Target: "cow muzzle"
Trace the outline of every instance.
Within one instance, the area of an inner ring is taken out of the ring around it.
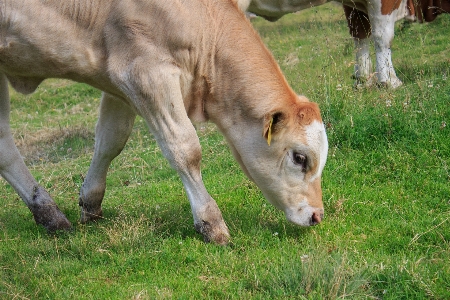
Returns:
[[[322,220],[324,216],[323,209],[318,209],[318,210],[313,212],[310,222],[310,225],[313,226],[318,224],[321,223]]]
[[[321,208],[314,208],[310,206],[306,206],[294,211],[289,211],[288,209],[285,213],[287,220],[297,225],[306,227],[318,225],[320,223],[321,223],[324,217],[324,210]]]

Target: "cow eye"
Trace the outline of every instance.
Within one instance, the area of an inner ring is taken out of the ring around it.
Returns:
[[[307,162],[307,157],[304,155],[303,154],[294,152],[293,155],[293,160],[296,165],[301,166],[303,170],[306,170]]]

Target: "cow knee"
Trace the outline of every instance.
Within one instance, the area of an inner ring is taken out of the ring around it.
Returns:
[[[22,160],[22,158],[14,143],[12,135],[10,131],[9,126],[0,125],[0,170],[3,170],[14,163]]]
[[[188,142],[183,143],[179,149],[175,154],[174,159],[175,166],[178,171],[188,170],[195,171],[200,171],[200,167],[202,155],[201,147],[199,142],[197,138],[196,140],[192,140]]]

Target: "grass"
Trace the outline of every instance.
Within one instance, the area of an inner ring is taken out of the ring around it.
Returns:
[[[11,120],[15,138],[32,173],[49,192],[74,225],[74,232],[50,236],[35,224],[30,212],[8,184],[0,185],[0,299],[197,299],[201,298],[252,299],[290,298],[297,299],[450,299],[450,175],[449,171],[450,157],[450,64],[447,32],[450,27],[450,15],[443,15],[431,24],[397,24],[393,48],[393,63],[404,85],[395,91],[382,89],[354,90],[351,77],[354,57],[353,47],[342,11],[339,7],[328,4],[284,17],[274,24],[256,18],[253,23],[276,58],[294,89],[319,103],[328,131],[330,153],[323,177],[324,200],[326,216],[322,224],[312,228],[300,228],[288,223],[282,214],[267,203],[255,185],[245,178],[230,153],[223,138],[210,123],[198,129],[203,149],[203,177],[210,194],[216,199],[232,234],[232,246],[222,247],[206,244],[193,229],[190,208],[179,178],[164,159],[141,119],[137,120],[132,136],[122,154],[113,162],[109,174],[104,204],[105,219],[95,224],[79,225],[78,191],[88,168],[93,148],[93,133],[101,93],[85,85],[59,80],[47,80],[34,95],[25,97],[12,92]]]

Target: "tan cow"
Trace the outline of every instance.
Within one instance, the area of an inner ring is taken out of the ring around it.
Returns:
[[[285,213],[287,219],[299,225],[307,226],[319,223],[323,216],[321,175],[326,160],[328,145],[318,106],[301,96],[297,96],[287,83],[274,59],[244,16],[231,0],[191,0],[187,1],[133,0],[0,0],[0,173],[15,189],[30,209],[37,223],[52,231],[72,227],[69,222],[48,194],[30,174],[14,144],[9,125],[9,101],[7,79],[18,92],[32,93],[44,79],[51,77],[66,78],[89,84],[104,91],[96,131],[95,150],[92,162],[80,192],[81,222],[87,222],[101,217],[107,170],[112,160],[121,152],[131,132],[136,115],[143,117],[172,167],[179,173],[191,205],[196,230],[208,241],[224,244],[228,241],[229,233],[217,204],[206,191],[200,172],[201,148],[192,122],[213,121],[225,136],[235,157],[248,177],[256,183],[270,202]]]

